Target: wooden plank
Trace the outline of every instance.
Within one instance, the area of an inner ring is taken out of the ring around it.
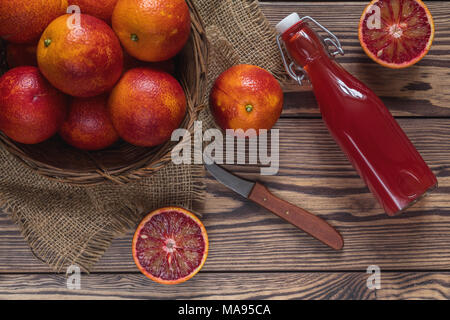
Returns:
[[[62,275],[47,274],[19,275],[8,275],[0,276],[0,299],[196,299],[215,299],[219,300],[232,299],[302,299],[306,300],[319,299],[345,300],[368,299],[450,299],[450,273],[403,273],[381,272],[381,290],[370,290],[367,286],[368,274],[362,273],[201,273],[184,284],[173,286],[158,285],[140,274],[101,274],[81,275],[81,290],[69,290],[66,286],[66,278]]]
[[[260,179],[277,195],[326,219],[341,231],[345,240],[345,249],[341,252],[334,252],[295,228],[254,204],[250,203],[219,184],[209,176],[205,179],[208,187],[203,210],[204,221],[210,236],[210,254],[205,267],[206,271],[266,271],[365,270],[368,265],[376,264],[384,269],[397,270],[450,270],[450,184],[450,160],[445,150],[450,150],[450,128],[447,120],[435,119],[403,119],[399,121],[427,162],[438,176],[440,189],[399,217],[389,218],[381,209],[329,135],[320,119],[281,119],[276,127],[281,128],[280,141],[280,171],[278,175]],[[1,214],[0,225],[0,272],[48,272],[49,268],[35,260],[14,225],[7,221],[5,216]],[[116,271],[131,272],[136,270],[130,253],[131,231],[127,236],[117,239],[93,271]],[[238,174],[251,179],[259,179],[259,169],[252,166],[231,167]]]
[[[287,3],[261,3],[261,8],[271,23],[275,24],[291,12],[298,12],[303,16],[311,16],[327,27],[339,37],[346,52],[345,57],[339,57],[338,61],[349,71],[365,83],[379,95],[395,116],[450,116],[450,17],[448,13],[450,9],[450,1],[426,2],[435,20],[436,32],[434,43],[428,55],[416,65],[402,70],[393,70],[380,66],[368,58],[361,47],[358,38],[358,24],[362,13],[368,1],[355,3],[327,2],[319,3],[315,2]],[[298,86],[290,86],[287,90],[294,90],[299,92],[286,94],[286,99],[284,115],[295,116],[305,116],[318,115],[318,109],[312,93],[307,91],[311,88],[298,88]]]

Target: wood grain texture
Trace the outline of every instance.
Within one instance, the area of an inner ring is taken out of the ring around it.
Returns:
[[[215,299],[219,300],[230,299],[302,299],[306,300],[319,299],[345,300],[370,299],[450,299],[450,274],[434,272],[420,273],[396,273],[381,271],[381,290],[369,290],[367,286],[368,273],[225,273],[200,273],[194,278],[183,284],[174,286],[165,286],[157,284],[139,274],[101,274],[81,275],[81,290],[66,290],[66,279],[64,275],[45,274],[23,275],[9,275],[1,276],[0,287],[0,299],[139,299]]]
[[[379,95],[395,116],[450,116],[450,1],[426,2],[435,21],[436,31],[434,43],[428,55],[416,65],[402,70],[393,70],[380,66],[367,57],[360,45],[358,38],[358,24],[362,13],[368,1],[354,3],[330,2],[304,2],[300,3],[261,3],[261,8],[269,20],[274,25],[291,12],[297,12],[303,16],[311,16],[335,33],[341,41],[346,53],[344,57],[338,57],[337,61],[343,65],[348,71],[359,78]],[[297,116],[314,116],[319,114],[316,102],[310,88],[293,85],[285,89],[296,92],[286,94],[284,115]]]
[[[204,271],[266,271],[364,270],[373,263],[384,269],[397,270],[450,270],[450,156],[450,127],[446,119],[401,119],[399,122],[437,176],[440,188],[401,216],[390,218],[385,214],[329,135],[320,119],[281,119],[277,125],[280,130],[280,170],[278,176],[266,176],[260,180],[277,196],[324,218],[341,232],[346,243],[343,252],[335,252],[257,205],[239,196],[218,183],[210,176],[206,177],[208,191],[204,198],[203,219],[209,234],[211,250]],[[1,214],[0,225],[0,272],[39,271],[49,271],[48,267],[37,262],[18,233],[16,227]],[[129,235],[116,240],[93,271],[116,271],[131,272],[136,270],[130,251],[132,231]],[[231,171],[249,179],[259,179],[259,169],[253,166],[231,166]]]

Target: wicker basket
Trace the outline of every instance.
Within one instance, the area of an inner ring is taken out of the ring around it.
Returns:
[[[87,152],[75,149],[64,143],[58,135],[43,143],[35,145],[25,145],[16,143],[0,132],[0,144],[12,154],[36,172],[49,178],[62,182],[79,185],[92,185],[110,181],[121,184],[150,175],[167,165],[171,160],[171,151],[177,143],[170,141],[160,146],[153,148],[143,148],[134,146],[122,141],[107,149],[95,152]],[[192,32],[188,43],[176,59],[178,78],[185,91],[187,100],[187,114],[181,126],[192,131],[194,122],[197,118],[204,97],[206,86],[206,70],[208,51],[207,41],[201,19],[191,0],[186,0],[191,11],[192,23]],[[0,41],[0,66],[2,73],[7,69],[5,58],[5,46]]]

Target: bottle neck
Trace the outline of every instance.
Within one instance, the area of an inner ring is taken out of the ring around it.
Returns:
[[[310,28],[307,22],[299,22],[288,30],[281,36],[291,57],[300,67],[305,67],[312,62],[320,58],[330,59],[329,55],[321,40],[316,32]]]

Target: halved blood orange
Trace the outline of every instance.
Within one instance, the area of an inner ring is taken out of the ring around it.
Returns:
[[[359,39],[362,46],[367,55],[376,62],[387,67],[397,69],[408,67],[420,61],[428,52],[433,41],[435,28],[432,16],[424,3],[420,0],[373,0],[366,8],[361,17],[359,27]]]
[[[207,233],[205,228],[201,221],[192,213],[185,209],[178,207],[166,207],[152,212],[144,218],[138,227],[134,235],[132,247],[134,260],[137,266],[142,273],[149,278],[161,284],[178,284],[187,281],[200,271],[206,260],[208,253],[209,246]]]

